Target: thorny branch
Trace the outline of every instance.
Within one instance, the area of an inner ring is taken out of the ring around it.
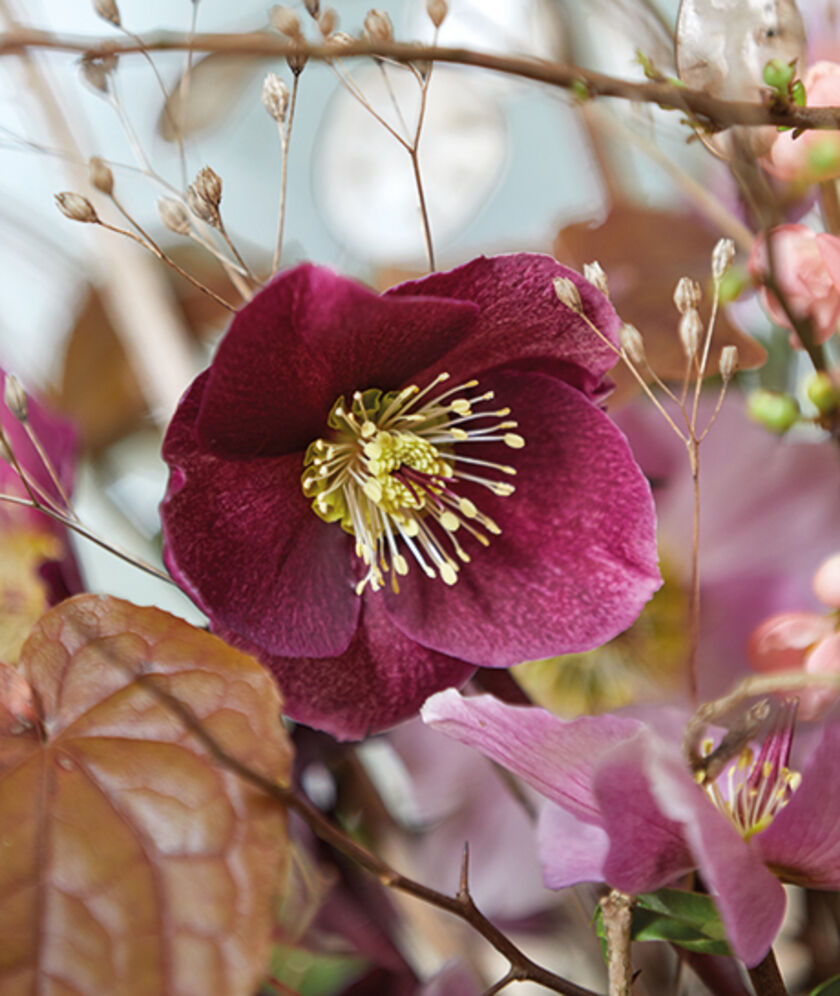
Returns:
[[[258,56],[295,56],[328,61],[341,58],[378,56],[405,63],[431,61],[473,66],[531,80],[564,89],[583,90],[589,97],[612,96],[682,111],[714,128],[723,128],[735,125],[771,125],[805,129],[840,129],[840,107],[803,107],[756,102],[722,100],[706,93],[669,82],[636,82],[578,67],[524,57],[499,55],[456,47],[430,46],[414,43],[359,40],[345,43],[300,44],[266,32],[234,34],[206,33],[193,35],[167,31],[151,33],[136,42],[123,42],[26,28],[0,34],[0,56],[35,49],[75,52],[97,58],[150,52],[187,50]]]

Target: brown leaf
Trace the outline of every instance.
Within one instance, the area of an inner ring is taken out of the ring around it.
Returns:
[[[109,597],[83,595],[61,603],[39,621],[22,650],[20,666],[37,708],[37,724],[19,724],[16,737],[0,722],[0,938],[0,991],[11,996],[36,992],[120,996],[252,996],[268,960],[275,894],[286,856],[285,816],[275,803],[214,762],[175,711],[148,686],[152,683],[182,702],[224,749],[261,774],[280,781],[288,776],[291,752],[280,722],[280,698],[272,681],[257,663],[217,639],[157,609],[137,607]],[[0,683],[6,714],[26,709],[29,695],[8,673]]]
[[[691,216],[672,211],[648,209],[619,203],[611,211],[605,222],[596,228],[584,223],[571,225],[560,231],[553,250],[559,260],[580,270],[584,263],[598,260],[607,273],[612,301],[622,319],[636,326],[643,335],[647,357],[653,369],[665,380],[682,380],[686,362],[677,332],[678,314],[671,299],[679,277],[690,276],[705,287],[710,278],[711,255],[716,239]],[[760,344],[734,327],[722,312],[716,323],[708,372],[717,374],[720,351],[727,344],[738,346],[740,368],[750,369],[762,366],[767,354]],[[619,364],[609,375],[617,382],[619,394],[627,393],[635,383],[626,369]]]

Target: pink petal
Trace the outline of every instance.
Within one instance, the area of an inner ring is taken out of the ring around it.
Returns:
[[[649,486],[637,467],[623,435],[602,412],[566,383],[534,373],[496,371],[482,379],[480,388],[492,388],[499,403],[510,407],[527,445],[513,452],[500,444],[464,444],[459,451],[483,459],[508,462],[517,469],[514,495],[499,498],[481,487],[457,487],[498,524],[502,531],[485,549],[468,536],[463,543],[473,562],[465,566],[452,589],[412,569],[401,584],[401,594],[385,593],[388,611],[398,628],[422,644],[484,666],[502,667],[559,653],[586,650],[605,642],[630,625],[660,582],[656,562],[654,512]]]
[[[805,663],[805,671],[809,674],[832,674],[840,678],[840,633],[835,633],[820,642],[808,656]],[[799,691],[799,715],[802,720],[816,721],[822,718],[836,701],[840,692],[840,687],[812,687]]]
[[[795,670],[801,667],[808,649],[833,632],[833,626],[827,617],[812,612],[788,612],[775,615],[761,623],[752,634],[748,646],[748,650],[751,666],[756,670],[764,673],[776,671]]]
[[[545,803],[540,812],[537,833],[537,843],[545,885],[551,889],[560,889],[583,882],[600,882],[604,880],[603,865],[608,852],[610,842],[606,833],[598,826],[580,821],[562,808],[551,803]]]

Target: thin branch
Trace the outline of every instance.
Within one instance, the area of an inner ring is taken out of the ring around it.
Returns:
[[[631,935],[633,898],[614,889],[600,902],[608,955],[609,996],[630,996],[633,977],[631,957]]]
[[[272,274],[276,273],[279,267],[282,252],[287,196],[287,180],[289,147],[296,106],[299,85],[300,73],[293,73],[293,77],[286,120],[279,126],[281,131],[281,159],[280,200],[278,212],[277,235],[275,249],[272,264]]]
[[[766,957],[756,967],[747,970],[755,991],[756,996],[788,996],[772,947]]]
[[[205,33],[192,35],[166,31],[150,33],[141,39],[142,44],[117,42],[101,38],[55,33],[33,28],[19,28],[0,37],[0,55],[17,54],[26,49],[47,49],[91,55],[96,58],[112,55],[122,56],[151,51],[188,50],[259,56],[300,57],[330,61],[340,58],[379,56],[403,63],[431,61],[473,66],[527,79],[564,89],[585,87],[590,97],[611,96],[646,103],[654,103],[690,114],[719,128],[735,125],[774,125],[802,129],[840,129],[840,107],[801,107],[745,101],[722,100],[704,92],[666,82],[636,82],[578,67],[529,58],[499,55],[457,47],[429,46],[412,43],[359,40],[338,45],[327,43],[313,45],[291,42],[267,32],[232,34]]]

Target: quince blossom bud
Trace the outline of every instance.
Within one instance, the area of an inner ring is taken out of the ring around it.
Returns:
[[[160,198],[158,202],[158,211],[163,224],[173,232],[183,235],[188,235],[190,231],[190,224],[188,212],[181,202],[172,198]]]
[[[439,28],[445,19],[448,13],[448,5],[446,0],[428,0],[426,7],[427,13],[435,28]]]
[[[113,174],[109,166],[99,156],[92,156],[89,161],[89,179],[94,188],[107,195],[111,195],[114,185],[114,179]]]
[[[725,238],[719,240],[715,246],[712,255],[712,273],[715,281],[720,281],[728,269],[735,255],[735,249],[734,242],[730,239]]]
[[[284,81],[276,73],[268,73],[263,84],[261,98],[264,106],[272,118],[280,125],[284,122],[288,108],[289,98],[289,91]]]
[[[637,328],[631,324],[623,323],[619,330],[619,337],[622,350],[633,363],[637,365],[643,365],[646,361],[643,337]]]
[[[394,36],[392,23],[389,16],[386,12],[376,9],[372,9],[366,15],[364,21],[364,27],[365,33],[371,42],[388,42],[393,41]]]
[[[94,0],[94,8],[97,14],[103,19],[118,27],[122,24],[118,8],[114,0]]]
[[[728,384],[734,375],[738,368],[739,356],[737,346],[733,345],[727,345],[721,351],[719,362],[719,371],[724,384]]]
[[[696,355],[699,349],[703,334],[703,325],[698,312],[693,307],[683,314],[679,322],[678,333],[687,359],[692,360]]]
[[[680,314],[684,315],[690,310],[696,310],[702,298],[702,292],[698,282],[687,277],[682,277],[678,282],[674,292],[673,300],[676,307]]]
[[[821,415],[828,415],[834,412],[840,403],[840,395],[830,376],[823,371],[819,371],[812,375],[807,382],[805,388],[807,397],[814,405]]]
[[[747,400],[747,414],[755,421],[776,434],[781,435],[788,431],[797,421],[799,417],[799,406],[795,399],[789,395],[762,389],[751,392]]]
[[[559,277],[553,279],[553,285],[557,296],[561,303],[578,314],[582,314],[582,303],[579,290],[576,284],[569,278],[563,278]]]
[[[55,196],[56,203],[60,211],[69,219],[85,223],[98,223],[99,218],[91,202],[85,196],[72,192],[61,192]]]
[[[604,296],[609,297],[609,291],[607,277],[605,272],[599,262],[595,261],[584,265],[583,272],[585,279],[595,286]]]
[[[8,374],[5,379],[4,392],[4,402],[6,406],[12,414],[19,422],[23,423],[27,421],[28,413],[27,395],[17,377],[13,374]]]

